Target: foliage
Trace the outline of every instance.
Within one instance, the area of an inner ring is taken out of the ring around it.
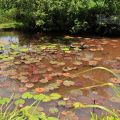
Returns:
[[[39,94],[32,94],[28,92],[24,93],[22,93],[24,94],[20,97],[24,98],[24,100],[20,98],[21,99],[14,100],[14,95],[11,96],[11,98],[0,98],[1,111],[0,112],[0,120],[26,120],[24,119],[33,120],[58,120],[58,118],[50,116],[48,116],[43,112],[39,111],[39,109],[37,109],[38,106],[41,100],[44,100],[41,102],[49,102],[51,100],[50,97],[56,98],[53,100],[56,100],[60,98],[62,96],[56,93],[53,93],[48,96],[49,95]],[[27,99],[32,99],[33,97],[35,101],[30,105],[28,105],[24,106],[19,109],[19,107],[25,103]],[[53,114],[58,112],[58,109],[54,107],[52,109],[52,106],[49,110],[50,113]],[[15,107],[13,108],[15,109],[10,110],[10,108],[13,104],[13,103],[17,106]],[[38,102],[38,103],[36,106],[35,104]]]
[[[84,32],[88,33],[93,32],[97,33],[101,33],[108,34],[106,33],[112,34],[112,33],[120,31],[119,17],[120,9],[120,1],[118,0],[71,0],[73,1],[67,0],[60,0],[62,1],[56,0],[52,1],[48,0],[7,0],[9,1],[4,0],[0,0],[0,23],[10,23],[14,21],[21,23],[22,22],[23,23],[25,28],[35,29],[39,29],[45,31],[55,31],[53,30],[60,31],[66,31],[72,33],[84,33]]]

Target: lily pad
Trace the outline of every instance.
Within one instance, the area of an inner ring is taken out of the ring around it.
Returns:
[[[65,106],[66,104],[67,103],[63,100],[59,100],[61,101],[58,101],[58,105],[61,106]]]
[[[60,120],[58,118],[54,117],[48,117],[47,120]]]
[[[37,94],[39,95],[34,95],[34,97],[32,97],[36,100],[39,100],[40,101],[44,99],[45,97],[45,95],[43,94]]]
[[[23,94],[22,97],[24,99],[32,99],[33,97],[33,95],[31,93],[27,92]]]
[[[27,83],[24,85],[28,88],[33,88],[34,86],[34,84],[32,83]]]
[[[84,108],[86,106],[84,105],[83,104],[79,102],[75,102],[74,104],[73,102],[73,107],[76,108]]]
[[[67,80],[66,79],[63,83],[63,85],[68,86],[76,85],[75,84],[75,82]]]
[[[50,93],[50,98],[53,100],[57,100],[61,98],[62,96],[60,94],[56,93],[52,93],[51,95]]]
[[[42,101],[43,102],[50,102],[51,101],[51,97],[50,97],[46,95]]]
[[[26,48],[20,48],[19,51],[22,52],[26,52],[30,49]]]
[[[93,66],[94,67],[98,65],[98,61],[92,60],[94,61],[89,61],[89,66]]]
[[[49,112],[53,114],[58,113],[58,109],[55,107],[51,107],[53,108],[49,108]]]
[[[109,81],[115,84],[120,84],[120,79],[116,78],[110,78]]]
[[[6,104],[10,102],[10,99],[8,98],[0,98],[0,105]]]
[[[17,100],[13,103],[16,105],[20,105],[25,103],[25,100],[21,99]]]

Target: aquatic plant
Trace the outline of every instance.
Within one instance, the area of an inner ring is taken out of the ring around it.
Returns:
[[[55,107],[51,107],[50,109],[49,107],[49,112],[53,114],[58,113],[58,109]]]
[[[0,105],[6,104],[10,102],[10,98],[0,98]]]
[[[103,83],[96,85],[94,85],[86,87],[80,88],[81,90],[84,89],[88,89],[98,87],[106,86],[110,86],[114,91],[119,98],[120,96],[120,88],[113,84],[114,83],[109,82],[107,83]],[[101,69],[99,70],[104,70],[110,73],[117,78],[117,81],[120,80],[120,76],[111,70],[107,68],[103,67],[95,67],[81,72],[79,72],[73,75],[73,78],[79,76],[81,74],[83,74],[94,70]]]
[[[25,103],[25,100],[21,99],[19,99],[15,101],[14,104],[17,105],[17,106]]]
[[[53,100],[57,100],[61,98],[62,96],[60,94],[56,93],[52,93],[51,95],[50,93],[50,98]]]
[[[92,105],[93,104],[87,105],[83,104],[79,102],[75,102],[74,104],[73,102],[73,106],[75,109],[84,108],[97,108],[103,110],[107,112],[113,116],[117,117],[118,118],[119,118],[116,112],[113,111],[103,106],[99,105],[94,105],[96,104]]]
[[[23,94],[22,97],[24,99],[29,99],[33,98],[33,95],[31,93],[27,92]]]
[[[69,80],[65,80],[63,83],[63,85],[67,86],[71,86],[75,84],[75,82]]]
[[[36,94],[38,95],[34,95],[33,98],[38,101],[40,101],[44,99],[45,97],[45,95],[43,94]]]
[[[59,100],[61,101],[58,101],[58,105],[61,106],[65,106],[66,104],[67,103],[63,100]]]

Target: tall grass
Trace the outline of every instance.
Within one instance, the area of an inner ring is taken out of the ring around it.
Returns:
[[[98,84],[86,87],[80,88],[81,89],[88,89],[97,87],[110,86],[111,87],[118,97],[120,97],[120,88],[115,85],[114,84],[109,82],[107,83],[98,82],[101,84]],[[107,72],[112,74],[112,75],[118,79],[120,79],[120,76],[111,70],[107,68],[103,67],[95,67],[81,72],[75,73],[77,74],[73,74],[73,77],[76,77],[85,73],[95,70],[103,70]]]
[[[98,105],[86,105],[86,107],[91,108],[98,108],[103,110],[111,114],[111,116],[107,116],[102,118],[103,117],[99,118],[96,114],[95,116],[92,112],[91,115],[91,120],[120,120],[120,117],[114,112],[110,110],[105,107]],[[102,84],[94,85],[90,86],[81,88],[79,89],[89,89],[93,88],[98,87],[108,86],[111,87],[117,96],[120,97],[120,88],[115,85],[114,84],[109,82],[110,83],[103,83],[99,82]],[[91,71],[96,70],[98,69],[103,70],[107,72],[112,74],[112,75],[118,79],[120,79],[120,76],[111,70],[107,68],[103,67],[95,67],[81,72],[79,72],[73,75],[73,77],[77,77],[78,75],[86,73]]]

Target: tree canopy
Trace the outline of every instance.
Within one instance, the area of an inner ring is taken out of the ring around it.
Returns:
[[[70,33],[82,33],[86,32],[88,33],[92,32],[99,33],[110,33],[119,32],[120,30],[120,1],[118,0],[0,0],[0,23],[11,22],[11,21],[22,22],[25,28],[34,29],[32,30],[37,29],[45,31],[66,31]]]

